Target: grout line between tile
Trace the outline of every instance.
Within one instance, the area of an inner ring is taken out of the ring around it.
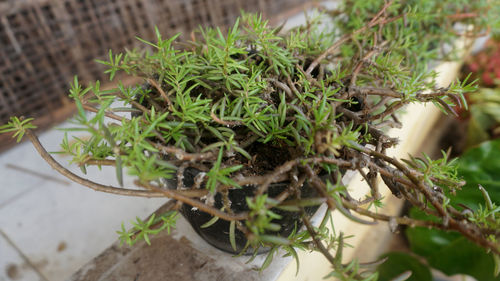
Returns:
[[[68,186],[71,185],[71,182],[66,180],[55,177],[55,176],[37,172],[37,171],[23,167],[8,163],[4,166],[7,168],[25,173],[30,175],[36,177],[49,181],[51,181],[64,185]]]
[[[11,197],[3,203],[0,203],[0,210],[4,207],[5,207],[12,203],[16,201],[25,195],[33,191],[36,187],[34,186],[29,188],[28,188],[22,191]]]
[[[14,248],[26,264],[31,267],[43,281],[50,281],[47,277],[43,275],[43,274],[33,263],[20,249],[0,228],[0,236],[1,236],[6,240],[8,244]]]

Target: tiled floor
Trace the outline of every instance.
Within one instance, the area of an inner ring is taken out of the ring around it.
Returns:
[[[122,222],[127,223],[136,216],[145,217],[164,203],[165,199],[132,198],[100,193],[72,183],[56,172],[38,156],[31,144],[26,142],[0,155],[0,281],[21,280],[37,280],[52,281],[65,280],[76,270],[102,251],[118,238],[115,231],[119,229]],[[41,141],[49,151],[57,151],[62,131],[52,130],[41,135]],[[96,177],[100,183],[117,185],[113,170],[104,169],[101,173],[97,169],[89,171],[88,177]],[[68,158],[55,156],[60,162],[67,163]],[[124,185],[131,185],[131,179],[127,178]]]

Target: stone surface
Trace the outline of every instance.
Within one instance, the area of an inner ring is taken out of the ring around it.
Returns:
[[[178,280],[193,281],[202,281],[210,280],[229,281],[236,280],[247,281],[260,280],[258,276],[258,272],[248,269],[244,272],[237,272],[221,266],[213,259],[208,257],[201,252],[193,248],[187,239],[182,239],[179,241],[164,233],[159,235],[152,239],[152,245],[150,246],[143,242],[136,246],[132,247],[119,246],[117,242],[76,273],[70,280],[73,281],[81,281],[86,280],[91,281],[106,280],[113,281],[132,280],[137,281],[141,280],[158,281]]]
[[[246,281],[262,280],[262,276],[250,265],[244,265],[235,260],[235,266],[220,260],[218,254],[231,258],[229,255],[215,249],[208,252],[195,245],[200,242],[193,242],[184,236],[180,236],[175,230],[171,236],[165,231],[151,238],[151,246],[142,241],[132,246],[120,246],[117,241],[110,247],[79,270],[69,279],[73,281],[125,281],[129,280],[138,281],[168,281],[172,280],[197,281],[215,280],[220,281],[231,281],[235,280]],[[163,208],[156,212],[161,213]]]

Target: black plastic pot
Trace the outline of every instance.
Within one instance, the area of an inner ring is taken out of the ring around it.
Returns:
[[[213,216],[205,212],[199,210],[189,205],[185,204],[181,208],[180,212],[186,218],[197,233],[206,241],[215,247],[228,253],[237,254],[241,253],[247,243],[247,239],[243,233],[237,229],[235,230],[236,251],[232,248],[229,238],[229,234],[230,222],[220,219],[209,227],[203,228],[201,226],[211,220]],[[285,211],[274,208],[271,210],[283,217],[278,220],[273,220],[273,222],[281,226],[280,230],[276,232],[269,232],[269,234],[278,235],[285,237],[291,234],[295,227],[300,228],[302,225],[300,221],[300,214],[296,212]],[[256,186],[244,186],[240,189],[230,189],[228,196],[231,202],[231,208],[234,213],[241,213],[249,210],[248,206],[246,202],[246,197],[253,197]],[[268,194],[271,198],[277,196],[287,188],[288,182],[271,184],[268,189]],[[187,168],[184,173],[184,186],[191,186],[194,182],[194,177],[200,172],[192,168]],[[316,191],[312,188],[306,182],[301,189],[301,196],[305,198],[317,196]],[[219,209],[223,206],[221,193],[216,193],[214,207]],[[320,206],[314,206],[312,207],[306,207],[305,210],[308,215],[312,215]],[[257,253],[263,253],[269,251],[269,248],[261,247]],[[255,250],[250,248],[243,254],[252,254]],[[171,187],[176,187],[176,180],[171,180]]]

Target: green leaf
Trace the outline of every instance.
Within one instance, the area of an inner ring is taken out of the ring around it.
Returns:
[[[230,243],[233,250],[236,251],[237,249],[236,243],[235,232],[236,221],[232,221],[230,222],[229,235]]]
[[[238,146],[233,146],[233,149],[237,152],[238,152],[248,159],[250,160],[251,158],[250,154],[245,150],[242,148]]]
[[[220,219],[218,218],[220,217],[214,216],[214,217],[199,227],[202,228],[207,228],[211,226]]]
[[[15,117],[11,117],[9,122],[7,124],[0,126],[0,134],[10,132],[15,132],[12,136],[19,143],[23,137],[27,129],[34,129],[37,127],[30,122],[34,120],[34,118],[28,118],[24,120],[21,120],[21,118]]]
[[[497,276],[500,274],[500,257],[497,255],[495,254],[493,255],[494,259],[495,267],[494,271],[494,275]]]
[[[428,258],[429,263],[434,267],[449,275],[452,275],[460,273],[466,274],[474,277],[478,280],[487,281],[500,280],[500,276],[495,278],[494,273],[494,261],[492,256],[487,254],[485,250],[463,237],[460,237],[434,253]]]
[[[289,246],[285,246],[284,249],[289,253],[286,255],[289,255],[293,257],[296,262],[296,271],[295,275],[297,276],[299,272],[300,267],[300,263],[299,259],[298,254],[294,248],[295,247]]]
[[[405,272],[411,271],[411,276],[405,280],[412,281],[433,281],[432,276],[430,270],[427,266],[423,264],[415,257],[409,254],[400,252],[392,252],[382,256],[381,258],[385,257],[389,258],[385,262],[378,267],[379,280],[392,280],[400,275]]]
[[[460,158],[458,171],[459,173],[467,183],[457,195],[456,202],[465,204],[476,209],[478,205],[482,203],[484,206],[484,200],[483,195],[478,188],[478,184],[482,185],[488,192],[492,202],[499,206],[500,202],[500,173],[497,171],[500,171],[500,140],[491,141],[485,142],[478,147],[469,150]]]
[[[115,163],[116,177],[120,186],[123,187],[123,173],[122,160],[120,156],[116,156]]]
[[[487,281],[500,280],[500,277],[494,277],[495,267],[494,257],[483,249],[456,233],[418,227],[407,229],[406,234],[412,251],[426,258],[430,265],[449,275],[458,274],[469,274],[478,280]],[[468,183],[456,192],[456,196],[451,196],[451,204],[459,208],[458,204],[463,204],[474,210],[481,208],[488,209],[488,205],[495,204],[497,207],[500,203],[500,160],[500,140],[486,142],[478,147],[466,151],[459,160],[458,174]],[[429,219],[426,215],[413,208],[410,212],[410,217],[421,219]],[[488,193],[491,202],[487,202],[485,195],[477,186],[482,185]]]
[[[275,247],[273,247],[269,252],[261,266],[262,267],[258,270],[262,272],[265,269],[270,265],[274,257],[275,252],[277,252],[277,248]]]
[[[274,245],[290,245],[291,242],[287,238],[275,235],[269,235],[263,234],[265,235],[260,235],[260,239],[265,242],[271,243]]]

